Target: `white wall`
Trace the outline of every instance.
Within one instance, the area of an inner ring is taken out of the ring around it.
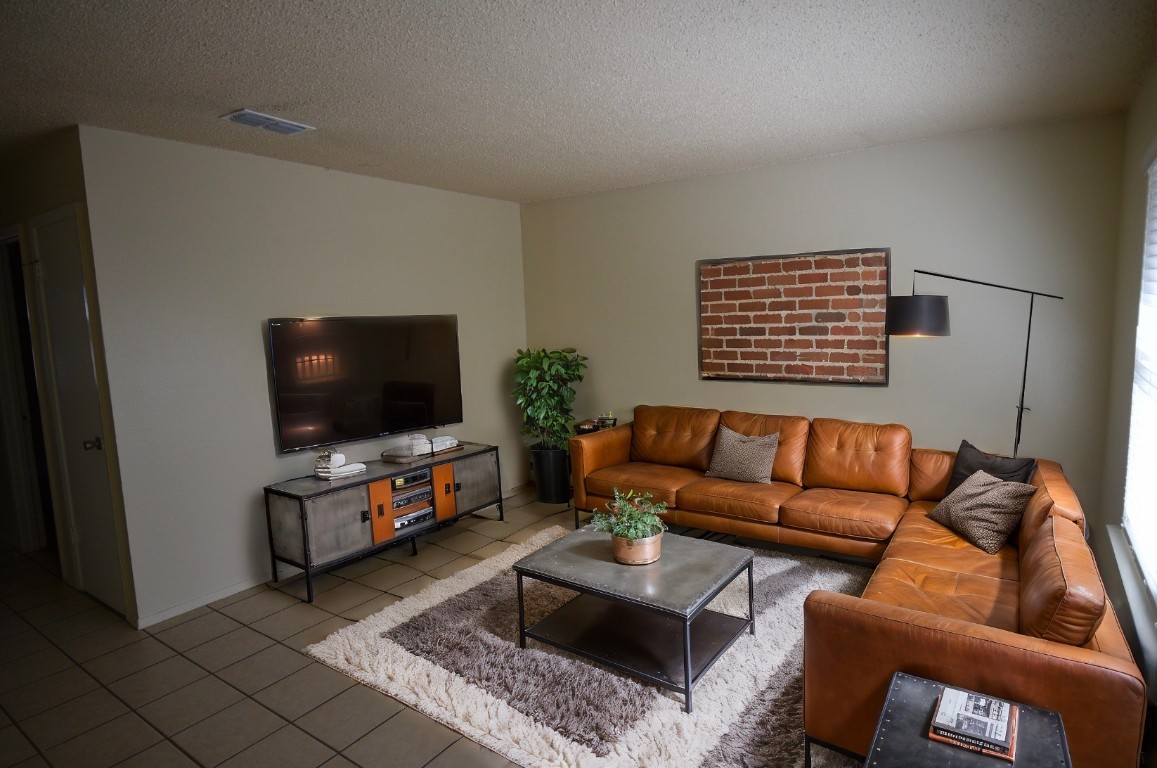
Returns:
[[[508,373],[515,349],[525,344],[519,209],[514,204],[84,126],[79,132],[139,615],[145,625],[270,578],[262,486],[311,472],[314,452],[277,456],[270,410],[263,321],[276,316],[418,314],[455,313],[459,319],[465,422],[440,432],[500,446],[505,489],[519,482],[522,462],[517,416],[510,404]],[[375,459],[388,440],[357,443],[344,450],[353,460]]]
[[[955,449],[963,437],[990,451],[1011,452],[1029,301],[1019,294],[922,277],[919,291],[950,295],[953,336],[942,339],[893,339],[889,387],[722,382],[698,380],[695,260],[870,247],[891,247],[893,293],[910,293],[914,267],[1063,295],[1064,301],[1037,300],[1021,456],[1044,456],[1062,462],[1086,505],[1094,508],[1101,492],[1101,456],[1110,354],[1123,132],[1122,116],[1106,116],[901,145],[705,178],[525,205],[522,216],[529,344],[574,347],[591,358],[575,411],[582,418],[611,408],[627,419],[636,403],[692,405],[907,424],[919,446]]]

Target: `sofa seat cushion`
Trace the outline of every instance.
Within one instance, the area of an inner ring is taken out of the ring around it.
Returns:
[[[909,504],[904,498],[888,494],[825,488],[812,488],[795,495],[781,505],[779,519],[781,525],[800,529],[882,541],[891,536]]]
[[[681,509],[772,523],[778,522],[781,504],[786,500],[800,493],[802,489],[796,485],[774,481],[770,483],[748,483],[719,478],[708,477],[693,482],[679,489],[676,496],[676,506]]]
[[[899,524],[884,555],[884,559],[898,559],[949,571],[1015,582],[1019,580],[1019,552],[1015,547],[1007,544],[991,556],[972,545],[956,533],[927,517],[922,511],[930,502],[917,502],[912,505]]]
[[[676,506],[676,494],[679,489],[695,481],[703,478],[703,472],[679,467],[642,462],[631,462],[593,471],[586,479],[586,493],[599,496],[612,497],[616,488],[625,493],[629,490],[634,490],[638,493],[650,492],[655,503],[662,501],[671,506]]]
[[[1019,595],[1018,582],[960,573],[904,560],[888,558],[882,561],[873,574],[863,594],[863,598],[944,617],[1016,632],[1019,625]]]

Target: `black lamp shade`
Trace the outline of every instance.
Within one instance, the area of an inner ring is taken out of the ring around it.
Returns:
[[[947,295],[918,295],[889,297],[887,304],[885,334],[895,336],[950,336],[949,313]]]

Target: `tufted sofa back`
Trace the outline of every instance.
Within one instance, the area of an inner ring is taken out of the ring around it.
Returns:
[[[635,408],[630,457],[631,462],[643,462],[684,467],[704,472],[709,468],[721,412],[716,410],[686,407],[640,405]]]
[[[805,487],[819,487],[881,493],[905,496],[908,492],[911,445],[911,433],[907,427],[897,424],[880,425],[824,418],[812,419],[808,442],[804,478]]]

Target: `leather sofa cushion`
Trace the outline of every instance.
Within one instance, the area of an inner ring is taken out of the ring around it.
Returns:
[[[911,445],[911,434],[907,427],[896,424],[880,425],[821,418],[812,421],[808,443],[803,485],[810,488],[829,488],[906,496],[908,492]]]
[[[702,472],[674,466],[639,462],[631,462],[597,470],[586,477],[586,492],[595,496],[612,497],[616,487],[625,494],[628,490],[634,490],[638,493],[650,492],[655,503],[662,501],[671,506],[676,505],[676,492],[681,488],[703,477]]]
[[[941,501],[947,494],[947,488],[951,475],[956,453],[948,451],[918,448],[913,448],[911,452],[908,498],[912,501]]]
[[[948,571],[1015,582],[1019,580],[1019,551],[1008,543],[993,555],[985,553],[951,530],[927,517],[924,507],[932,502],[919,502],[911,505],[900,522],[884,555],[884,559],[898,559]]]
[[[909,504],[903,497],[884,494],[828,488],[813,488],[796,494],[781,504],[779,518],[780,524],[800,529],[882,541],[891,536]]]
[[[1032,484],[1046,488],[1054,502],[1053,508],[1049,514],[1058,515],[1075,523],[1084,531],[1086,524],[1084,513],[1075,492],[1063,473],[1062,467],[1056,462],[1038,458],[1036,471],[1030,480]]]
[[[771,480],[802,486],[810,423],[805,417],[770,415],[733,411],[725,411],[721,414],[720,423],[741,434],[750,436],[779,435],[778,447],[772,469]]]
[[[1092,638],[1105,613],[1106,597],[1095,561],[1080,529],[1072,521],[1050,514],[1032,536],[1027,548],[1021,555],[1020,631],[1025,634],[1071,645],[1084,645]]]
[[[863,594],[863,598],[905,608],[1015,632],[1018,627],[1018,582],[962,573],[898,559],[885,558],[875,570]]]
[[[676,495],[676,506],[690,511],[705,512],[729,517],[750,519],[770,523],[778,522],[781,503],[802,491],[799,486],[774,481],[769,484],[740,482],[726,479],[708,477],[691,483],[679,489]]]
[[[682,467],[705,472],[709,467],[720,415],[718,410],[683,407],[639,405],[635,409],[630,457],[632,462],[641,462]]]
[[[1020,552],[1026,551],[1035,533],[1041,524],[1047,519],[1055,505],[1051,496],[1046,488],[1042,485],[1037,485],[1037,490],[1031,498],[1022,518],[1017,539]]]

